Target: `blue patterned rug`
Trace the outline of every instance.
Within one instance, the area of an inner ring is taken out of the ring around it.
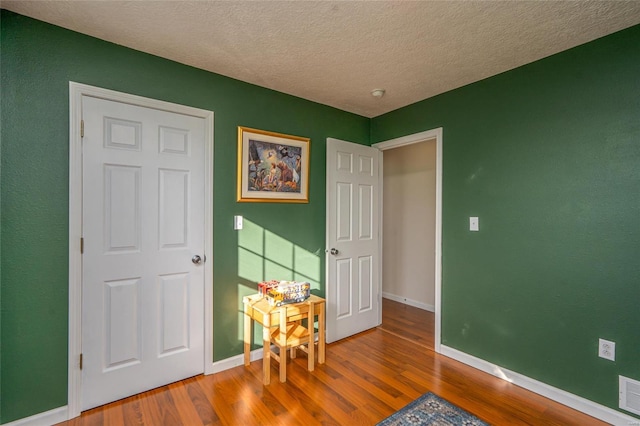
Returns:
[[[446,426],[489,426],[488,424],[469,413],[430,392],[429,392],[382,421],[376,426],[408,426],[423,425]]]

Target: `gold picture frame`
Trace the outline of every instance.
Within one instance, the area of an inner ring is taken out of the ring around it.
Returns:
[[[238,126],[237,202],[246,202],[308,203],[310,138],[295,136]]]

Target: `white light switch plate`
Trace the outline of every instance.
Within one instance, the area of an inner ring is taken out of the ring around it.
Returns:
[[[470,231],[479,231],[479,218],[477,217],[470,217],[469,226]]]
[[[237,215],[235,216],[234,217],[234,230],[239,230],[243,229],[243,216],[239,216]]]

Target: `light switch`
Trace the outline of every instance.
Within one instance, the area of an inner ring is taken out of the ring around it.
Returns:
[[[234,230],[239,230],[243,229],[243,216],[236,215],[235,217],[234,215]]]
[[[469,220],[470,231],[479,231],[479,218],[477,217],[470,217]]]

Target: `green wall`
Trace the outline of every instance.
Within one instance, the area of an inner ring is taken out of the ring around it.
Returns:
[[[214,360],[220,360],[242,353],[240,317],[241,296],[255,289],[255,278],[279,276],[305,277],[314,283],[316,293],[324,295],[325,189],[325,138],[334,137],[369,144],[369,119],[125,48],[2,10],[1,21],[2,66],[1,167],[2,188],[1,259],[1,424],[65,405],[67,401],[68,231],[69,80],[214,111],[215,115],[214,190]],[[237,131],[239,125],[311,138],[310,204],[277,204],[235,203]],[[244,215],[247,227],[240,233],[233,230],[233,216],[237,214]],[[278,248],[277,257],[261,258],[259,244]]]
[[[640,25],[502,74],[372,119],[372,143],[443,126],[443,227],[442,344],[618,410],[618,374],[640,381],[640,50]],[[597,358],[598,337],[616,341],[616,363]],[[479,216],[480,232],[468,232],[468,217]]]
[[[640,226],[635,225],[640,209],[640,25],[633,28],[371,120],[101,41],[2,10],[1,21],[1,107],[0,346],[0,424],[67,404],[68,231],[68,81],[73,81],[215,111],[214,279],[214,360],[220,360],[241,353],[240,296],[254,288],[253,280],[276,274],[307,278],[315,284],[315,293],[324,294],[325,137],[335,137],[367,144],[443,126],[444,130],[443,230],[443,344],[607,406],[617,409],[617,374],[640,379],[640,308]],[[312,138],[310,203],[304,205],[235,203],[236,128],[240,125]],[[617,362],[596,358],[598,336],[617,342]],[[480,216],[481,232],[468,233],[468,216]],[[232,231],[232,216],[245,215],[245,230]]]

